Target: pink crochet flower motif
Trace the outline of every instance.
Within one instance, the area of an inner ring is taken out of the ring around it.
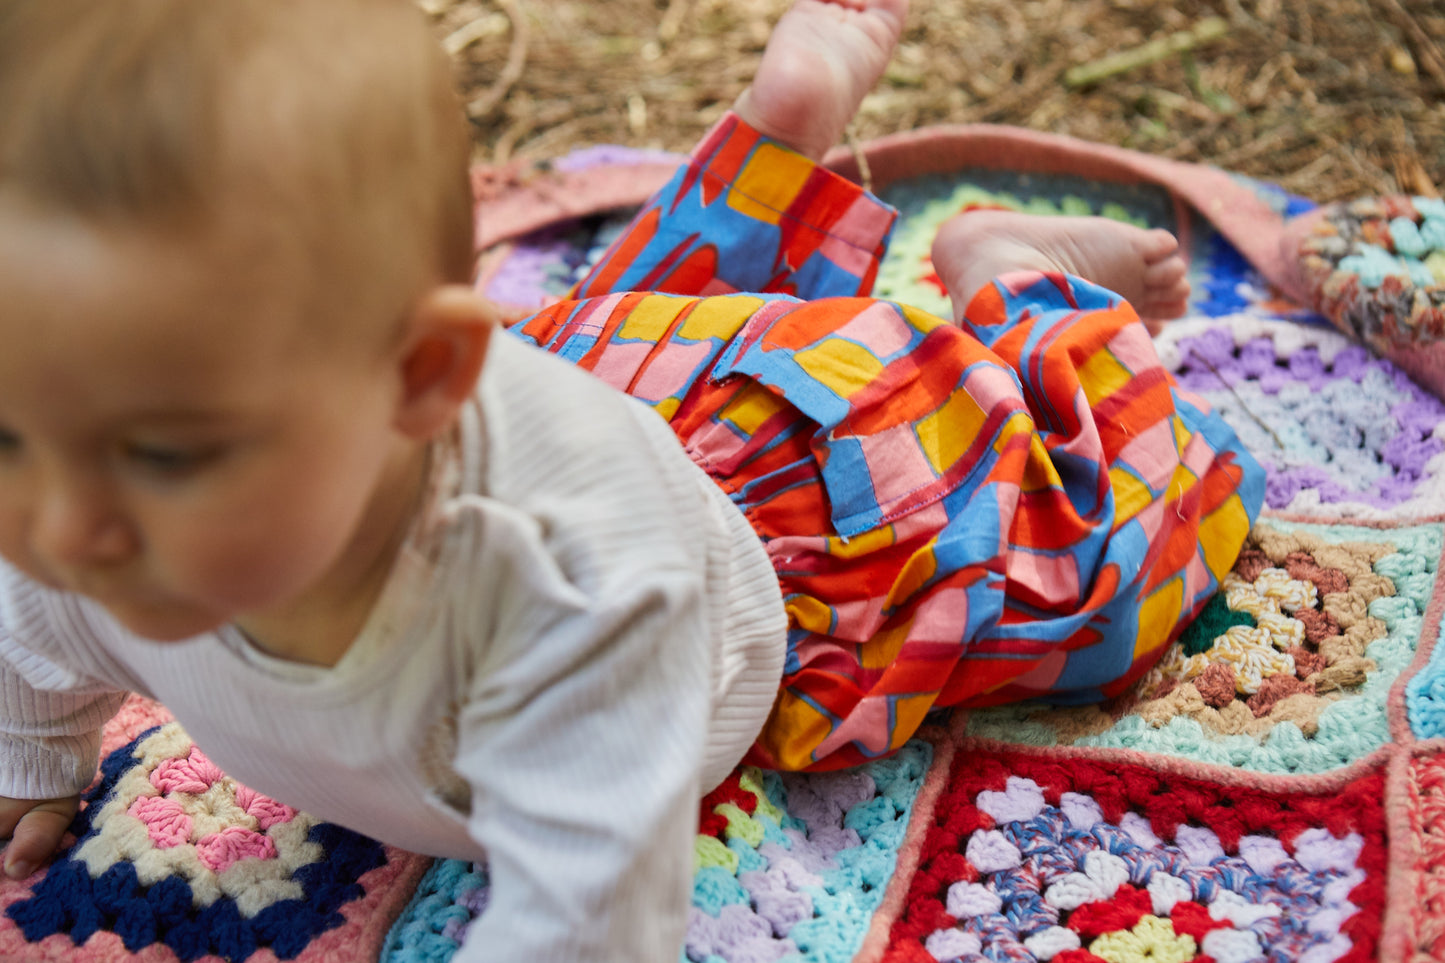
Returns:
[[[293,820],[298,811],[231,780],[198,748],[192,747],[186,757],[166,759],[151,772],[150,781],[160,795],[137,798],[126,811],[144,824],[155,848],[166,849],[185,844],[194,844],[198,861],[217,874],[245,858],[274,859],[277,855],[276,843],[265,833],[270,827]],[[255,822],[255,829],[242,825],[228,825],[218,831],[198,835],[195,828],[198,816],[210,815],[228,803]]]

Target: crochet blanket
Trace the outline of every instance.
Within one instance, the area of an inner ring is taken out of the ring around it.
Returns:
[[[1181,382],[1216,405],[1270,472],[1264,513],[1222,591],[1159,666],[1127,696],[1106,705],[1057,709],[1034,703],[934,717],[897,756],[843,773],[798,776],[741,768],[702,803],[686,959],[706,963],[934,961],[1401,961],[1445,956],[1445,648],[1437,651],[1445,603],[1439,572],[1445,529],[1445,403],[1429,391],[1431,367],[1415,364],[1416,380],[1308,311],[1283,238],[1309,202],[1223,173],[1003,128],[928,132],[870,145],[864,156],[879,192],[903,213],[877,293],[948,313],[926,255],[937,225],[968,205],[1006,206],[1046,213],[1095,213],[1173,229],[1187,241],[1195,293],[1189,315],[1156,336],[1162,356]],[[73,828],[74,842],[49,868],[23,883],[0,882],[0,959],[8,961],[445,961],[488,901],[486,866],[396,851],[257,794],[221,773],[159,706],[134,698],[107,730],[102,772]],[[679,158],[606,147],[570,155],[546,166],[477,171],[484,250],[477,283],[496,299],[524,311],[566,290]]]

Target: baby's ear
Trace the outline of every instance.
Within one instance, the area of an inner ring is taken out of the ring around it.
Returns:
[[[432,289],[416,305],[399,357],[402,392],[393,424],[402,433],[417,440],[427,440],[451,424],[457,412],[475,388],[498,315],[492,305],[464,285],[445,285]]]

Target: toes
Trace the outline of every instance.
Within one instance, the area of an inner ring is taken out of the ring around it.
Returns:
[[[1143,281],[1146,288],[1159,290],[1183,284],[1187,289],[1187,266],[1182,258],[1171,256],[1159,261],[1146,264],[1143,273]]]
[[[1163,260],[1146,264],[1143,274],[1143,293],[1136,308],[1143,317],[1158,319],[1176,318],[1186,313],[1188,299],[1191,289],[1187,276],[1187,266],[1182,257],[1166,255]],[[1172,242],[1172,235],[1166,235]]]
[[[1167,319],[1180,317],[1187,312],[1190,289],[1189,283],[1181,278],[1177,283],[1161,287],[1148,288],[1135,306],[1142,318]]]
[[[1187,312],[1187,299],[1181,298],[1167,301],[1157,301],[1150,304],[1148,310],[1139,312],[1143,318],[1158,320],[1169,320],[1181,317]]]
[[[1179,241],[1170,231],[1160,228],[1151,229],[1139,229],[1131,240],[1133,249],[1146,267],[1151,267],[1164,264],[1179,253]]]

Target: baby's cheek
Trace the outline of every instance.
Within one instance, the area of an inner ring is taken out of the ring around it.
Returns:
[[[62,587],[58,579],[50,573],[29,548],[25,523],[22,514],[6,510],[0,499],[0,558],[34,581],[50,589],[58,589]]]

